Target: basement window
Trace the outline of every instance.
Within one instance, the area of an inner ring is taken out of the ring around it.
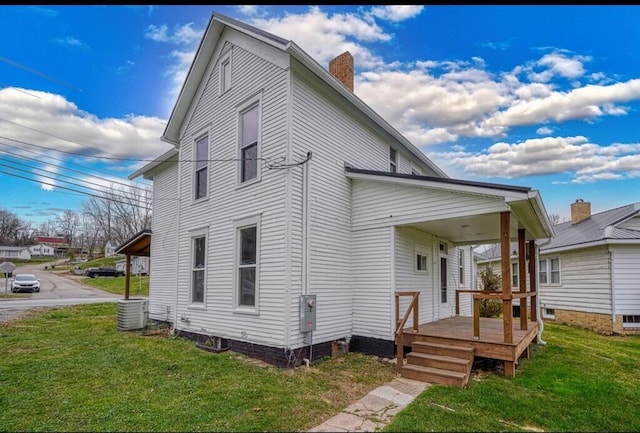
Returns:
[[[626,327],[640,327],[640,315],[623,315],[623,325]]]
[[[544,308],[543,311],[543,317],[551,319],[555,319],[555,310],[551,308]]]

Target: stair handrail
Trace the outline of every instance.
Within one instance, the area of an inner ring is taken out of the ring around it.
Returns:
[[[413,321],[412,328],[413,332],[418,332],[419,322],[419,303],[418,301],[420,292],[414,291],[409,292],[395,292],[396,330],[395,329],[396,348],[397,370],[400,371],[404,363],[404,346],[403,342],[404,326],[413,310]],[[412,296],[412,299],[402,320],[399,320],[399,300],[401,296]]]

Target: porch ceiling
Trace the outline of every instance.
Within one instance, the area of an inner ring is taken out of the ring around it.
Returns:
[[[410,226],[449,240],[457,244],[477,244],[494,243],[500,241],[500,212],[487,213],[487,214],[458,217],[436,220],[419,222],[399,226]],[[520,226],[517,219],[512,216],[510,223],[510,232],[512,237],[517,239],[517,233]]]

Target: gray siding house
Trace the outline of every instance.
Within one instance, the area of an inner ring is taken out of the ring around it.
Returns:
[[[175,332],[198,339],[215,339],[233,349],[284,367],[328,355],[337,346],[387,356],[394,355],[395,316],[394,301],[396,292],[420,291],[420,322],[434,321],[455,315],[455,289],[473,289],[471,246],[500,239],[501,214],[511,218],[507,228],[514,239],[520,231],[527,240],[549,238],[553,233],[539,193],[531,188],[453,180],[354,93],[353,57],[347,52],[336,57],[326,70],[294,43],[233,19],[213,13],[162,138],[174,147],[130,176],[153,180],[153,207],[149,317],[171,323]],[[462,300],[461,314],[471,315],[470,300]]]
[[[629,334],[640,333],[640,203],[635,203],[591,215],[591,203],[578,198],[571,206],[571,220],[554,226],[555,235],[552,239],[539,241],[538,281],[540,294],[541,312],[543,319],[576,325],[606,334]],[[479,262],[480,269],[490,264],[496,269],[499,262],[496,247],[487,250],[485,259]],[[515,288],[518,284],[516,247],[512,245],[512,284]]]

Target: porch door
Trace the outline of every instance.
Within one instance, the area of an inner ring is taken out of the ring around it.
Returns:
[[[439,287],[440,288],[439,293],[440,302],[439,303],[439,318],[446,318],[451,316],[451,312],[449,306],[447,279],[448,269],[447,256],[440,256],[440,261],[439,278],[440,282]]]

